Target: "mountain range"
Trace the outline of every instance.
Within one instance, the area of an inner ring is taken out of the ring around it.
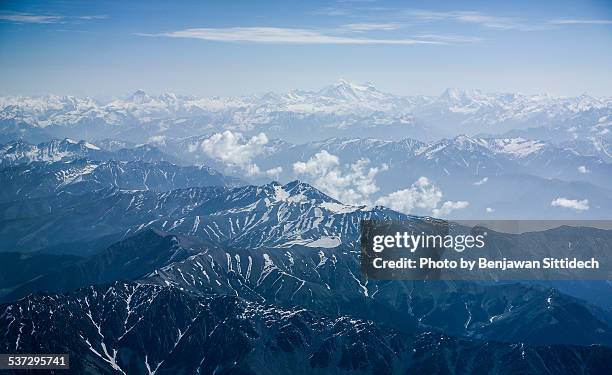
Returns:
[[[548,95],[526,95],[511,93],[486,93],[476,90],[449,89],[438,96],[400,96],[382,92],[370,84],[357,84],[342,80],[318,91],[295,90],[282,94],[270,93],[240,97],[207,97],[181,96],[169,93],[153,96],[139,90],[125,98],[118,98],[107,102],[69,96],[17,97],[0,97],[0,142],[15,139],[39,142],[53,138],[71,137],[90,140],[106,138],[122,139],[140,143],[165,136],[182,137],[204,134],[228,129],[249,134],[263,132],[271,137],[296,142],[311,141],[346,135],[347,131],[358,137],[383,137],[387,140],[411,137],[427,141],[464,134],[472,136],[483,133],[497,135],[508,133],[518,136],[559,142],[580,139],[594,146],[602,144],[609,156],[612,100],[584,95],[576,97],[555,97]]]
[[[602,155],[593,155],[569,144],[562,146],[549,142],[516,138],[473,138],[464,135],[429,143],[407,138],[400,141],[386,141],[377,139],[337,138],[301,144],[292,144],[282,140],[267,140],[260,144],[234,142],[239,137],[230,132],[227,141],[218,139],[219,133],[200,137],[168,138],[161,144],[135,144],[105,139],[93,144],[85,141],[55,140],[34,145],[24,141],[10,142],[0,147],[0,179],[5,187],[0,201],[10,201],[20,196],[35,197],[53,192],[82,190],[86,184],[97,190],[109,188],[165,191],[185,187],[218,185],[223,186],[243,185],[247,182],[265,184],[271,178],[283,182],[299,179],[321,187],[327,194],[355,205],[385,205],[401,212],[466,219],[605,219],[612,208],[612,163]],[[354,197],[341,192],[356,189]],[[243,178],[225,178],[218,172]],[[445,211],[445,201],[455,208]],[[363,193],[359,191],[365,184],[370,189]]]
[[[67,219],[62,210],[81,206],[99,218],[94,226],[85,214],[72,213],[81,224],[53,223],[46,229],[73,240],[80,234],[60,228],[71,228],[90,232],[82,238],[98,239],[105,234],[93,231],[105,225],[129,230],[103,250],[87,251],[82,247],[71,257],[34,252],[25,257],[5,256],[7,270],[23,263],[36,264],[38,257],[53,257],[45,262],[56,266],[3,281],[2,288],[13,293],[2,297],[9,301],[1,307],[2,349],[10,352],[55,351],[71,353],[76,371],[95,373],[169,372],[219,371],[253,373],[282,371],[313,372],[372,372],[399,373],[437,368],[442,372],[460,368],[472,374],[494,365],[498,373],[567,371],[578,367],[596,373],[608,364],[612,333],[612,315],[609,311],[544,286],[524,284],[481,285],[469,282],[373,281],[361,278],[357,246],[359,218],[396,218],[418,222],[428,219],[402,215],[388,210],[346,206],[305,184],[296,182],[285,185],[197,188],[167,192],[126,192],[104,196],[113,202],[103,205],[91,200],[99,192],[81,193],[82,202],[58,203],[51,213]],[[148,222],[149,206],[166,219]],[[269,355],[277,358],[275,365],[261,369]],[[133,218],[119,224],[117,217]],[[39,216],[21,217],[25,222]],[[130,201],[127,207],[116,200]]]
[[[349,202],[358,204],[379,203],[401,211],[425,215],[434,215],[444,202],[467,202],[468,206],[451,213],[453,218],[530,219],[607,219],[612,199],[612,164],[606,155],[592,154],[570,144],[560,145],[550,142],[520,138],[475,138],[462,135],[457,137],[428,143],[409,138],[397,141],[388,141],[371,138],[333,138],[322,141],[294,144],[281,140],[272,140],[250,153],[249,166],[256,165],[260,171],[276,171],[272,177],[280,181],[301,179],[324,189],[326,193],[333,195],[338,190],[359,189],[354,183],[344,183],[341,188],[334,185],[334,176],[338,180],[367,180],[372,190]],[[212,135],[179,139],[166,139],[165,143],[157,146],[166,153],[191,163],[210,165],[227,174],[238,174],[247,172],[244,165],[229,162],[207,148]],[[432,203],[421,206],[410,202],[417,200],[412,192],[414,186],[424,176],[429,182],[428,188],[440,195],[436,204]],[[580,208],[554,206],[552,202],[560,198],[576,201],[588,201],[588,205]],[[255,183],[263,183],[271,177],[263,173],[251,175],[244,177]]]
[[[77,372],[110,374],[119,373],[215,373],[270,374],[287,372],[296,373],[404,373],[460,371],[464,373],[524,373],[528,374],[584,371],[590,373],[604,373],[609,364],[610,348],[595,346],[531,346],[523,344],[479,343],[430,332],[412,335],[346,316],[331,318],[303,309],[288,309],[248,302],[232,296],[195,296],[170,287],[160,287],[131,283],[115,283],[110,285],[87,288],[64,295],[36,295],[7,306],[0,318],[5,328],[2,351],[19,351],[26,348],[35,351],[61,351],[71,355],[71,369]]]
[[[418,231],[444,219],[537,219],[607,220],[612,209],[612,162],[609,127],[612,119],[612,100],[584,95],[572,98],[448,89],[439,96],[401,96],[382,92],[372,85],[341,81],[319,90],[303,90],[228,98],[204,98],[171,94],[149,95],[140,89],[130,96],[104,101],[70,96],[0,97],[0,353],[69,353],[71,372],[90,374],[373,374],[431,373],[436,374],[604,374],[612,365],[612,282],[603,280],[526,281],[376,280],[367,278],[361,270],[360,225],[365,220],[402,220]],[[552,254],[559,247],[603,253],[602,263],[609,259],[612,230],[589,228],[587,224],[515,233],[490,232],[487,240],[499,253],[514,254],[516,242],[532,255]]]

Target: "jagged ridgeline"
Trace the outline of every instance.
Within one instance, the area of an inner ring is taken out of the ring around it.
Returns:
[[[354,137],[384,137],[388,140],[412,137],[432,140],[464,134],[503,134],[538,139],[553,139],[557,141],[579,141],[580,148],[601,151],[601,139],[609,145],[609,134],[605,130],[609,124],[612,105],[609,98],[600,98],[583,95],[576,97],[555,97],[548,95],[526,95],[514,93],[487,93],[476,90],[449,89],[437,96],[402,96],[383,92],[370,84],[357,84],[342,80],[317,91],[297,90],[278,94],[274,93],[237,97],[197,97],[172,94],[152,95],[140,90],[126,97],[103,102],[92,99],[71,96],[13,97],[0,97],[0,142],[21,139],[38,143],[53,137],[86,138],[90,140],[108,138],[145,142],[153,137],[186,137],[230,128],[239,131],[263,131],[273,138],[282,138],[296,143],[346,135],[349,128]]]
[[[69,353],[74,373],[269,373],[519,373],[605,373],[611,364],[612,316],[603,302],[583,293],[579,284],[553,288],[543,284],[391,281],[374,282],[361,276],[359,258],[359,224],[365,219],[421,221],[425,219],[378,206],[347,205],[302,182],[250,185],[209,168],[179,165],[162,152],[108,142],[106,147],[67,140],[36,145],[18,144],[3,147],[7,160],[0,171],[3,189],[0,207],[0,299],[0,351],[7,353]]]

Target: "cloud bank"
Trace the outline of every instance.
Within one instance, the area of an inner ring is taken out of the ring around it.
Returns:
[[[376,175],[389,169],[386,164],[374,167],[370,167],[370,160],[362,158],[351,164],[342,164],[339,157],[330,153],[322,149],[308,160],[293,163],[293,172],[299,177],[305,178],[308,182],[332,197],[344,203],[354,205],[370,205],[374,194],[381,190],[376,182]],[[404,213],[410,213],[416,209],[431,211],[434,216],[446,216],[455,210],[466,208],[470,204],[466,201],[446,201],[440,205],[443,195],[442,191],[426,177],[421,177],[409,187],[378,198],[374,202],[374,204],[385,206]]]

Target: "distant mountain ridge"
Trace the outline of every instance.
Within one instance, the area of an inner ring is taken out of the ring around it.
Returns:
[[[95,139],[111,137],[143,142],[154,136],[191,136],[225,128],[246,132],[266,131],[270,136],[296,140],[296,131],[312,141],[342,134],[340,130],[350,128],[355,135],[365,137],[380,134],[376,129],[384,129],[387,136],[396,138],[415,137],[429,140],[466,133],[472,135],[480,133],[501,134],[514,130],[534,128],[563,130],[546,134],[557,141],[574,139],[602,138],[609,142],[612,113],[612,99],[583,95],[576,97],[555,97],[548,95],[530,95],[499,93],[486,93],[476,90],[449,89],[438,96],[401,96],[381,92],[370,84],[357,84],[342,80],[318,91],[294,90],[283,94],[269,93],[258,95],[225,98],[219,97],[204,98],[167,93],[153,97],[140,89],[129,97],[104,103],[88,98],[79,98],[72,96],[0,97],[0,131],[5,135],[37,141],[42,137],[69,137]],[[306,127],[310,132],[302,132]]]
[[[139,190],[166,191],[194,186],[236,186],[244,184],[240,179],[225,176],[213,169],[203,166],[180,167],[166,162],[150,163],[139,161],[124,162],[118,161],[93,161],[85,159],[78,159],[73,161],[52,163],[36,162],[32,164],[0,169],[0,182],[5,186],[0,196],[0,203],[18,199],[44,197],[62,193],[77,194],[116,189],[127,190]]]
[[[251,183],[264,184],[272,178],[281,181],[301,179],[315,184],[317,178],[297,173],[294,168],[296,163],[305,162],[324,151],[339,159],[338,173],[350,166],[365,162],[365,168],[379,168],[372,182],[376,187],[367,202],[351,202],[357,204],[371,204],[380,198],[408,188],[423,176],[442,194],[441,201],[468,201],[468,206],[453,213],[456,218],[474,218],[571,219],[576,218],[607,219],[612,200],[612,164],[603,153],[595,155],[581,143],[558,145],[551,142],[521,138],[477,138],[464,135],[428,143],[408,138],[396,142],[370,138],[332,138],[322,141],[294,144],[281,140],[269,140],[250,156],[250,162],[261,171],[274,171],[273,175],[261,172],[254,173],[205,151],[202,146],[211,140],[211,135],[184,138],[164,138],[163,143],[139,144],[109,139],[93,144],[85,141],[57,140],[34,145],[19,140],[0,147],[0,176],[6,187],[0,198],[4,201],[14,199],[15,195],[33,197],[55,191],[80,191],[87,183],[99,189],[110,188],[165,191],[192,186],[233,186],[247,184],[241,180],[223,177],[217,170],[228,176],[243,176]],[[558,198],[589,202],[583,211],[551,205]],[[433,209],[417,209],[408,213],[433,215]],[[403,212],[403,204],[394,197],[392,208]],[[519,204],[511,197],[524,194]],[[204,165],[209,167],[195,167],[188,164]],[[181,164],[172,166],[166,160]],[[538,207],[529,211],[524,207]],[[14,169],[1,167],[15,165]]]
[[[480,219],[484,217],[501,219],[514,218],[528,219],[573,218],[607,219],[612,200],[612,160],[603,153],[594,153],[585,149],[583,144],[570,142],[560,145],[551,142],[521,138],[483,138],[461,135],[432,142],[424,142],[411,138],[392,141],[374,138],[346,137],[296,144],[281,140],[270,140],[249,160],[262,170],[279,169],[274,178],[283,181],[302,179],[316,185],[319,175],[300,174],[295,169],[296,164],[315,160],[323,151],[336,158],[338,163],[334,170],[345,178],[351,173],[350,166],[361,162],[365,172],[371,168],[379,168],[372,182],[378,189],[369,196],[370,203],[381,197],[407,189],[421,177],[425,177],[442,192],[442,201],[468,201],[470,206],[455,214],[466,214],[468,218]],[[211,135],[184,138],[166,138],[164,145],[159,146],[164,152],[191,163],[203,163],[231,175],[240,174],[241,167],[228,163],[202,148],[209,140]],[[551,202],[560,197],[591,202],[589,209],[578,212],[551,206]],[[250,176],[250,180],[257,183],[266,183],[268,176]],[[432,210],[415,210],[414,214],[431,215]],[[517,203],[516,195],[524,195]],[[394,209],[402,211],[399,204]]]
[[[4,239],[1,250],[8,251],[28,249],[32,251],[51,246],[62,246],[65,252],[73,246],[84,251],[88,248],[80,241],[89,241],[99,237],[99,245],[117,240],[124,236],[150,228],[198,237],[202,240],[213,240],[224,244],[241,243],[250,247],[273,246],[278,247],[314,243],[322,238],[327,239],[327,246],[334,246],[340,243],[343,236],[349,243],[357,241],[360,220],[374,218],[407,218],[407,216],[386,208],[344,205],[306,184],[293,182],[283,185],[272,183],[261,186],[247,186],[231,188],[220,186],[197,187],[167,191],[102,189],[78,194],[59,194],[55,196],[8,202],[0,206],[0,232]],[[62,228],[72,228],[64,232]]]
[[[22,164],[26,164],[37,161],[42,162],[47,162],[70,161],[78,159],[87,159],[97,161],[107,161],[111,160],[120,161],[133,161],[156,162],[166,161],[175,164],[182,164],[185,163],[169,155],[164,154],[161,150],[151,145],[146,144],[138,145],[128,145],[132,147],[123,147],[107,150],[106,147],[100,147],[84,140],[77,141],[69,138],[61,140],[55,139],[37,144],[32,144],[22,140],[12,141],[5,144],[0,144],[0,168]]]

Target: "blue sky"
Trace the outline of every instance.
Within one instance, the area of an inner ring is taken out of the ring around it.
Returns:
[[[109,1],[89,2],[71,1],[23,1],[0,2],[0,94],[71,94],[104,97],[125,95],[139,88],[154,93],[169,91],[183,94],[206,95],[234,95],[286,90],[295,88],[316,89],[342,78],[358,82],[370,81],[383,90],[400,94],[437,94],[448,87],[495,91],[571,95],[588,94],[612,97],[612,1],[431,1],[427,2],[350,0],[340,1]]]

